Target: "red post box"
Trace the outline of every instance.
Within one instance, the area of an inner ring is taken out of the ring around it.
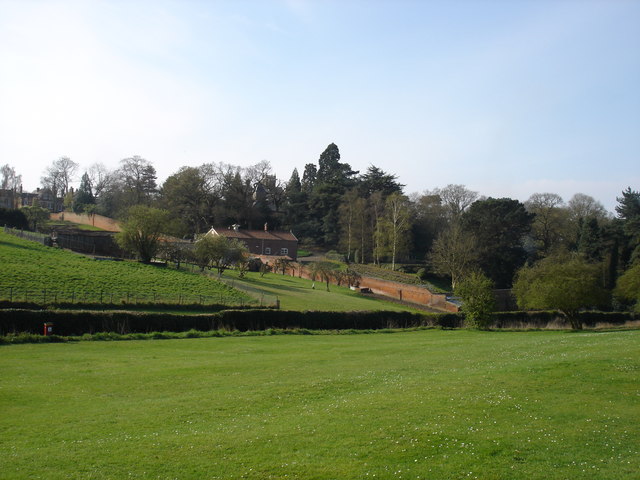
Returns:
[[[53,333],[53,323],[44,323],[44,336],[52,335]]]

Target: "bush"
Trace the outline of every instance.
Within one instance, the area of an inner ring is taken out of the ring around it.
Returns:
[[[493,292],[493,282],[481,272],[473,272],[463,279],[456,287],[455,292],[462,300],[462,309],[465,314],[465,318],[469,326],[476,328],[485,328],[491,323],[491,315],[495,308],[495,300]]]

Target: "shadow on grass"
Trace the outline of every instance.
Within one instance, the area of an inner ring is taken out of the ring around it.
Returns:
[[[33,245],[25,245],[17,243],[8,242],[6,241],[0,240],[0,246],[7,246],[13,248],[17,248],[27,250],[31,250],[29,251],[36,250],[41,251],[40,247],[43,245],[41,244],[33,241]]]

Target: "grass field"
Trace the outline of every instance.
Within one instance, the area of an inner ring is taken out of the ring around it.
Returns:
[[[258,337],[5,346],[0,348],[0,477],[4,479],[241,479],[631,479],[639,478],[640,460],[640,332],[492,332],[433,330],[390,334]]]
[[[335,285],[330,285],[330,291],[326,292],[326,285],[320,281],[315,281],[315,289],[311,289],[314,282],[310,280],[277,273],[270,273],[261,278],[259,273],[248,272],[244,279],[240,279],[236,271],[230,270],[225,272],[224,277],[228,280],[233,280],[232,285],[242,285],[279,298],[282,309],[302,311],[306,310],[329,311],[365,311],[376,310],[399,311],[420,311],[403,305],[361,294],[346,287],[339,287]]]
[[[56,299],[67,301],[72,297],[77,301],[97,301],[101,296],[106,303],[113,293],[117,301],[130,297],[133,302],[137,297],[144,301],[156,301],[164,303],[180,303],[198,302],[201,296],[207,303],[219,303],[233,305],[249,302],[250,297],[211,278],[188,272],[131,262],[99,261],[67,251],[47,247],[0,232],[0,297],[7,300],[11,295],[15,301],[39,301]]]

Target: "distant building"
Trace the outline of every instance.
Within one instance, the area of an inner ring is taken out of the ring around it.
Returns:
[[[20,194],[10,189],[0,189],[0,208],[13,209],[20,208],[21,206]]]
[[[265,224],[264,230],[241,230],[237,224],[227,228],[213,228],[206,234],[223,236],[230,239],[236,239],[242,241],[247,247],[250,253],[262,256],[281,256],[288,257],[293,260],[297,260],[298,239],[290,232],[268,230],[268,225]]]
[[[34,193],[21,193],[22,206],[32,206],[36,203],[41,207],[49,210],[54,213],[62,212],[64,209],[64,199],[61,197],[54,197],[50,190],[38,188]]]

